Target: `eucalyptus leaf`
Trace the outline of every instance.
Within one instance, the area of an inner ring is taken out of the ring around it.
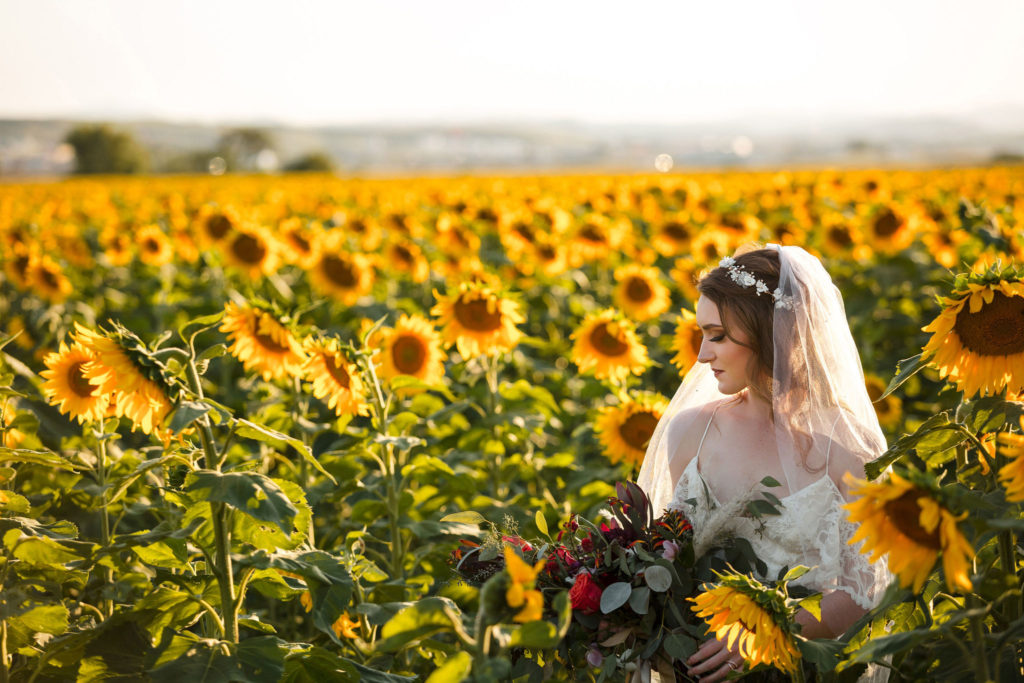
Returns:
[[[630,598],[632,591],[631,583],[625,582],[615,582],[606,587],[602,593],[600,601],[600,608],[602,613],[608,614],[625,604]]]
[[[653,565],[646,568],[644,572],[644,579],[651,590],[661,593],[668,591],[672,584],[672,576],[669,570],[659,565]]]

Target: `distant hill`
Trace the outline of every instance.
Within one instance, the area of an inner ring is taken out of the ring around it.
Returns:
[[[917,165],[980,164],[1024,158],[1024,110],[1000,109],[969,118],[914,117],[835,120],[826,123],[809,119],[740,120],[680,125],[603,125],[566,122],[510,122],[395,126],[369,125],[302,127],[268,124],[261,127],[274,139],[276,155],[269,158],[279,166],[310,152],[324,152],[342,173],[370,175],[449,172],[456,173],[509,170],[586,170],[651,171],[658,154],[670,154],[676,167],[772,167],[802,165]],[[80,121],[0,119],[0,175],[11,177],[65,174],[74,166],[68,148],[60,146],[67,132]],[[155,170],[180,168],[183,159],[203,161],[223,133],[239,126],[138,120],[112,122],[149,148]]]

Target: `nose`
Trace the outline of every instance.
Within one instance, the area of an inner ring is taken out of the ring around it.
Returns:
[[[715,357],[708,341],[706,340],[702,340],[697,358],[697,361],[703,363],[710,363]]]

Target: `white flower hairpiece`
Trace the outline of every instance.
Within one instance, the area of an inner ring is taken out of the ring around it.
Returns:
[[[754,287],[758,296],[771,291],[764,281],[757,278],[741,265],[737,265],[735,259],[731,257],[725,257],[719,261],[719,265],[728,271],[731,279],[742,287]],[[794,306],[794,296],[785,295],[780,287],[771,292],[773,298],[775,302],[775,309],[781,309],[792,310]]]

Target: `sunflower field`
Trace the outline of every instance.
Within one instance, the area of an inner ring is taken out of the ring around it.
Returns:
[[[620,482],[635,478],[647,441],[702,342],[692,314],[699,274],[750,242],[800,245],[820,256],[841,291],[889,450],[867,469],[849,509],[865,551],[886,558],[896,577],[880,605],[836,641],[786,641],[787,657],[804,657],[815,680],[853,681],[872,662],[891,669],[890,680],[1022,680],[1024,659],[1024,267],[1024,167],[920,171],[824,171],[362,180],[313,175],[84,179],[0,187],[0,681],[470,681],[611,680],[639,666],[645,644],[597,663],[563,639],[573,613],[567,597],[533,590],[535,572],[501,536],[553,539],[576,512],[595,519]],[[507,560],[501,593],[460,581],[451,564],[469,538]],[[750,664],[771,667],[750,624]],[[673,644],[682,660],[698,647],[693,634],[680,634]]]

